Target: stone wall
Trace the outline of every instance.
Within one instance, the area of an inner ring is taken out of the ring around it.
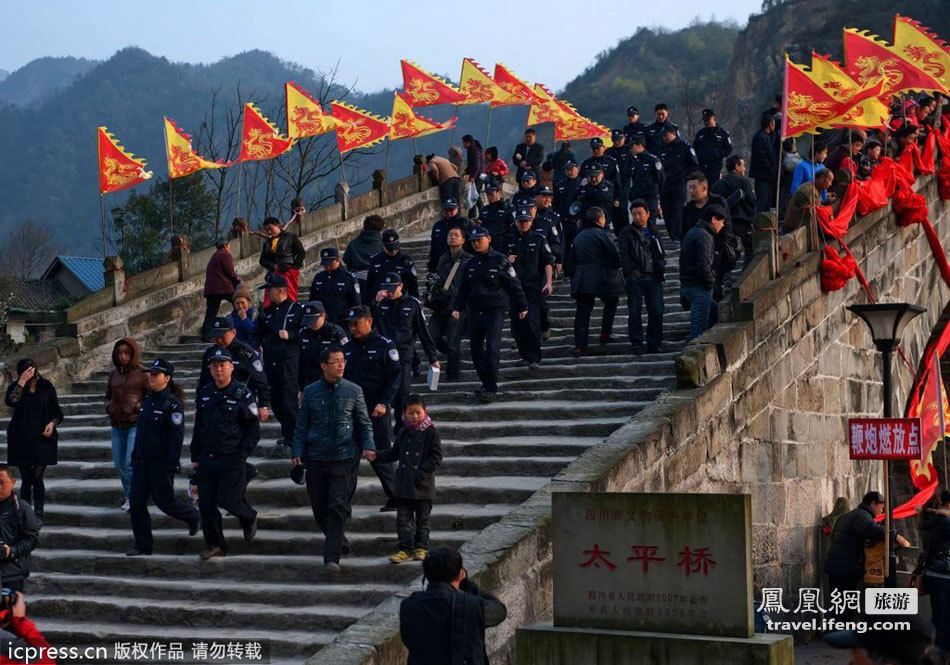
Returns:
[[[663,395],[603,442],[587,451],[521,506],[462,547],[467,569],[480,585],[496,594],[509,606],[508,620],[488,633],[492,663],[513,663],[514,633],[517,626],[550,619],[552,605],[550,499],[554,491],[748,492],[752,495],[754,580],[756,586],[778,586],[797,596],[798,587],[820,585],[818,523],[839,495],[855,505],[865,491],[880,488],[879,464],[849,461],[845,440],[846,417],[881,414],[881,363],[863,323],[844,308],[868,300],[855,279],[839,292],[822,294],[818,274],[819,254],[812,252],[785,266],[781,278],[763,284],[742,302],[726,309],[729,317],[690,345],[676,363],[682,386]],[[905,332],[903,349],[915,363],[950,298],[950,290],[941,278],[920,228],[899,228],[889,207],[857,221],[846,237],[878,300],[915,302],[928,309]],[[401,599],[422,585],[420,580],[376,608],[308,661],[309,665],[402,665],[406,657],[398,635],[398,606]],[[937,200],[935,180],[928,178],[918,184],[931,203],[931,218],[944,247],[950,246],[948,205]],[[898,413],[913,377],[911,370],[894,367]]]

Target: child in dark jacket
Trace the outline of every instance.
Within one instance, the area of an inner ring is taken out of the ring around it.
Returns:
[[[377,452],[377,460],[381,462],[397,462],[395,497],[398,501],[396,520],[398,544],[398,551],[389,558],[392,563],[401,563],[412,560],[424,560],[429,550],[429,524],[435,490],[434,472],[443,459],[440,435],[428,414],[420,394],[410,394],[407,400],[403,417],[404,427],[389,450]]]

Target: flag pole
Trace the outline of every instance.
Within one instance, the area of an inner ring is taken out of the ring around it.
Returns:
[[[488,119],[486,133],[486,137],[485,141],[486,149],[490,146],[490,134],[491,124],[492,110],[493,108],[490,104],[489,108]]]
[[[419,154],[416,141],[416,139],[413,135],[412,139],[414,156],[415,156]],[[451,144],[450,147],[451,149]]]
[[[240,200],[241,194],[242,178],[243,162],[238,161],[237,180],[237,192],[235,210],[235,218],[240,217]]]
[[[391,178],[389,172],[389,165],[390,149],[393,139],[389,138],[387,141],[386,153],[385,162],[385,169],[387,183],[391,181]]]
[[[457,123],[457,119],[455,125],[453,125],[450,140],[450,148],[454,143],[454,139],[456,128]],[[455,103],[454,109],[453,116],[457,118],[458,113],[459,103]]]
[[[343,154],[340,152],[338,152],[339,160],[341,171],[341,179],[344,184],[346,184],[345,170],[344,165]]]
[[[173,219],[173,178],[169,175],[168,186],[168,220],[171,237],[174,238],[175,234]]]
[[[102,246],[103,250],[103,258],[105,259],[107,256],[106,224],[105,208],[104,203],[104,194],[100,191],[100,201],[101,223]]]

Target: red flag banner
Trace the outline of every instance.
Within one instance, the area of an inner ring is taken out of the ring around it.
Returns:
[[[418,107],[445,104],[462,104],[466,102],[467,96],[438,77],[426,72],[410,61],[401,60],[401,65],[405,90],[404,97],[409,106]]]
[[[844,30],[844,43],[845,65],[850,76],[863,86],[867,86],[883,76],[886,80],[882,94],[888,96],[911,90],[933,91],[949,94],[942,82],[908,59],[893,47],[865,31],[849,28]]]
[[[502,88],[512,95],[511,99],[507,101],[493,101],[490,106],[527,105],[542,103],[528,85],[514,74],[504,64],[496,63],[494,75],[495,82]]]
[[[376,144],[386,138],[390,130],[390,122],[369,112],[338,101],[332,101],[331,106],[333,116],[337,123],[336,133],[339,152],[342,154],[351,150]]]
[[[928,74],[940,80],[945,86],[950,84],[950,49],[945,42],[919,23],[908,17],[895,15],[893,44],[896,50],[902,55]]]
[[[99,178],[99,190],[101,194],[119,191],[135,186],[152,177],[152,173],[145,170],[146,165],[144,160],[135,158],[132,154],[125,151],[118,142],[108,131],[106,127],[98,127],[97,135]]]
[[[276,127],[270,123],[262,113],[251,103],[245,103],[242,130],[241,152],[238,161],[255,161],[272,159],[290,150],[294,143],[294,139],[281,136]]]

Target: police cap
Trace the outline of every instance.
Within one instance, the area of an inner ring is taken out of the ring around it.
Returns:
[[[301,320],[301,324],[306,326],[316,321],[321,315],[325,314],[325,308],[321,301],[310,301],[303,306],[303,316]]]
[[[453,198],[450,197],[445,199],[442,203],[442,208],[445,210],[458,208],[459,206],[458,202]]]
[[[339,258],[339,250],[335,247],[327,247],[320,250],[320,260],[322,265],[328,265]]]
[[[639,115],[640,113],[638,107],[634,106],[629,106],[631,107],[628,107],[626,112],[628,116]]]
[[[565,169],[577,167],[579,166],[577,162],[573,159],[569,159],[565,162],[564,167]]]
[[[293,467],[290,473],[290,478],[295,484],[304,485],[306,481],[306,464],[298,464]]]
[[[469,239],[473,240],[484,237],[490,237],[490,233],[488,229],[482,226],[475,226],[472,230],[469,235]]]
[[[285,276],[275,273],[268,273],[265,278],[265,283],[259,287],[260,289],[273,288],[288,288],[288,283]]]
[[[174,372],[174,365],[162,358],[156,358],[148,368],[148,373],[164,373],[169,376],[172,376]]]
[[[533,170],[528,169],[523,172],[520,179],[522,182],[531,179],[537,180],[537,177]]]
[[[590,148],[596,148],[603,147],[604,143],[602,138],[598,137],[593,137],[595,138],[590,139]]]
[[[670,133],[675,134],[677,133],[677,129],[675,125],[671,123],[665,123],[662,128],[662,133]]]
[[[707,108],[702,110],[702,119],[705,120],[716,116],[715,112],[712,108]]]
[[[548,196],[553,195],[552,190],[546,185],[542,185],[535,194],[535,196],[543,196],[547,195]]]
[[[591,175],[603,172],[603,169],[600,163],[594,162],[595,163],[588,164],[585,170],[585,175]]]
[[[646,145],[646,141],[643,134],[638,133],[632,136],[630,140],[631,145],[635,145],[633,144],[644,146]]]
[[[382,244],[388,249],[397,249],[400,245],[399,241],[400,239],[398,232],[393,229],[387,229],[382,234]]]
[[[364,305],[360,305],[349,309],[345,318],[346,321],[355,321],[364,318],[371,318],[372,314],[370,308]]]
[[[503,190],[501,186],[494,182],[489,182],[485,187],[486,193],[494,192]]]
[[[228,350],[221,348],[216,348],[213,352],[210,358],[210,362],[233,362],[232,356]]]
[[[230,317],[217,317],[213,322],[210,333],[212,337],[219,337],[223,336],[228,332],[234,329],[234,327]]]
[[[390,272],[385,275],[382,282],[382,286],[393,289],[402,283],[401,277],[398,273],[394,272]]]

